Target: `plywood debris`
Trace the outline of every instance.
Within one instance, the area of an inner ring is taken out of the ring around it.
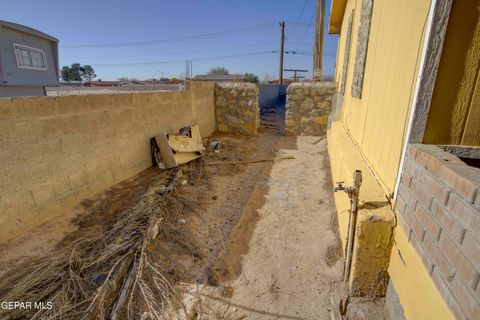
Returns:
[[[169,169],[194,160],[203,156],[206,149],[203,145],[202,140],[198,126],[194,126],[180,129],[181,134],[173,134],[163,133],[155,136],[154,140],[155,140],[159,152],[155,155],[156,162],[161,169]]]
[[[168,141],[172,149],[176,152],[201,152],[205,151],[205,147],[203,145],[198,126],[194,126],[190,128],[190,135],[168,135]]]

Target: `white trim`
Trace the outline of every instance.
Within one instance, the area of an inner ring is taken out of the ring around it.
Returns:
[[[432,0],[430,5],[429,14],[427,22],[427,28],[424,40],[424,42],[417,79],[415,87],[414,96],[409,117],[407,131],[401,157],[400,164],[397,175],[397,180],[395,185],[394,194],[394,202],[396,202],[398,194],[398,191],[404,166],[406,153],[410,139],[412,129],[412,125],[416,109],[420,86],[423,76],[424,67],[427,53],[428,46],[431,34],[432,26],[433,19],[436,6],[438,0]]]
[[[48,70],[48,66],[45,51],[42,49],[29,46],[23,44],[13,43],[14,52],[17,64],[17,67],[21,69],[26,69],[35,70],[46,71]],[[27,66],[23,66],[20,60],[19,59],[19,51],[17,51],[17,47],[20,48],[24,48],[31,51],[41,52],[45,67],[43,68],[33,67]]]

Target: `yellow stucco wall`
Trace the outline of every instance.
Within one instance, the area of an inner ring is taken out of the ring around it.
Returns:
[[[348,17],[353,9],[355,10],[349,62],[349,69],[347,74],[346,89],[341,117],[342,121],[372,166],[378,178],[382,181],[387,192],[393,192],[397,174],[415,83],[418,70],[424,37],[426,20],[428,15],[430,0],[410,0],[400,1],[392,0],[374,1],[373,16],[371,26],[366,64],[362,98],[358,99],[351,96],[351,89],[361,9],[361,0],[350,0],[347,4],[341,31],[344,35],[348,26]],[[340,36],[339,50],[336,79],[340,79],[343,62],[343,53],[345,49],[345,38]]]
[[[393,192],[396,180],[416,83],[430,5],[430,0],[407,0],[403,1],[391,0],[374,1],[363,88],[362,99],[352,98],[351,91],[362,0],[349,0],[346,6],[339,41],[335,80],[340,83],[346,42],[345,36],[348,26],[348,17],[354,9],[354,17],[349,62],[344,100],[338,119],[357,147],[355,152],[361,154],[365,163],[372,171],[386,194]],[[394,243],[388,269],[390,277],[397,291],[407,319],[453,319],[453,315],[443,300],[413,247],[409,244],[403,231],[395,228]],[[358,165],[359,156],[351,156],[342,160],[351,164],[340,166],[332,165],[333,181],[341,180],[352,175],[351,169]],[[339,195],[335,195],[342,240],[346,235],[348,225],[345,213],[349,205]],[[330,147],[330,143],[339,145],[338,125],[334,125],[328,135],[330,154],[332,159],[340,159],[341,148]],[[364,188],[361,193],[368,191]]]
[[[388,205],[381,187],[358,152],[352,140],[348,135],[343,125],[339,122],[333,122],[332,126],[327,133],[328,141],[328,150],[330,158],[333,181],[345,181],[345,186],[351,186],[353,182],[353,172],[359,169],[362,173],[362,184],[360,190],[360,194],[350,279],[349,285],[351,294],[356,296],[361,295],[368,295],[379,296],[384,295],[387,283],[386,271],[389,261],[390,248],[392,244],[391,238],[392,230],[395,224],[394,214]],[[338,218],[340,233],[343,249],[345,249],[348,235],[350,201],[348,196],[344,191],[334,192],[335,203],[338,213]]]
[[[424,138],[424,142],[430,144],[446,144],[480,146],[480,76],[479,72],[480,66],[480,0],[459,0],[453,2],[436,82]]]
[[[392,249],[388,271],[398,295],[404,311],[406,319],[418,320],[429,319],[441,320],[456,319],[448,307],[438,291],[435,285],[424,266],[418,254],[408,241],[407,236],[402,228],[398,227],[394,229],[394,245]]]
[[[82,200],[108,188],[117,183],[134,175],[151,166],[149,138],[163,131],[177,130],[184,125],[199,124],[202,135],[210,135],[215,129],[213,83],[192,83],[189,91],[175,92],[127,93],[82,96],[40,97],[0,99],[0,244],[68,210]]]
[[[440,295],[422,262],[420,257],[408,241],[407,237],[402,228],[394,228],[393,246],[389,261],[385,263],[388,267],[388,272],[397,292],[407,319],[419,320],[428,319],[454,319],[453,315]],[[366,162],[362,159],[351,138],[347,133],[343,125],[339,122],[334,122],[327,135],[328,139],[328,150],[331,161],[332,181],[345,181],[346,185],[351,185],[353,171],[358,169],[362,170],[363,178],[360,195],[359,225],[368,221],[370,216],[376,215],[389,225],[394,214],[385,199],[382,189],[374,177],[370,173]],[[345,248],[347,238],[349,211],[350,206],[349,199],[344,192],[338,192],[334,194],[338,217],[342,246]],[[361,282],[363,278],[361,271],[368,270],[365,263],[358,265],[354,264],[352,271],[357,280]],[[376,239],[380,238],[390,229],[375,226],[376,232],[368,232]],[[355,245],[355,251],[361,246],[365,246],[375,242],[371,238],[358,241]],[[378,266],[390,257],[387,256],[371,258]]]

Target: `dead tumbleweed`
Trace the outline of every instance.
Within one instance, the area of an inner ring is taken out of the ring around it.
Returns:
[[[99,227],[91,227],[84,230],[82,237],[73,241],[53,254],[30,262],[5,275],[0,281],[0,301],[32,302],[33,306],[11,310],[2,310],[0,314],[2,318],[15,319],[162,319],[163,311],[178,299],[176,294],[159,262],[164,258],[153,242],[158,234],[168,232],[171,221],[177,219],[179,207],[184,206],[184,200],[176,195],[175,188],[180,172],[177,168],[158,174],[139,202],[121,212],[111,226],[103,229]],[[189,246],[188,239],[179,239],[182,245]],[[43,308],[39,307],[34,302],[44,302]]]

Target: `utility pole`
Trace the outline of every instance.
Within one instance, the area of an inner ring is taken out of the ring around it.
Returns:
[[[279,75],[279,83],[282,84],[283,84],[283,69],[284,49],[284,42],[285,36],[284,38],[285,32],[285,22],[283,21],[281,22],[280,23],[281,30],[280,49],[280,56]]]
[[[325,0],[317,0],[316,9],[316,29],[315,33],[314,46],[313,77],[314,81],[322,81],[322,69],[323,57],[324,35],[324,26],[325,4]]]
[[[302,76],[298,76],[297,73],[306,72],[308,72],[308,70],[300,69],[284,69],[284,71],[289,72],[294,72],[294,81],[297,82],[299,78],[305,78]]]

